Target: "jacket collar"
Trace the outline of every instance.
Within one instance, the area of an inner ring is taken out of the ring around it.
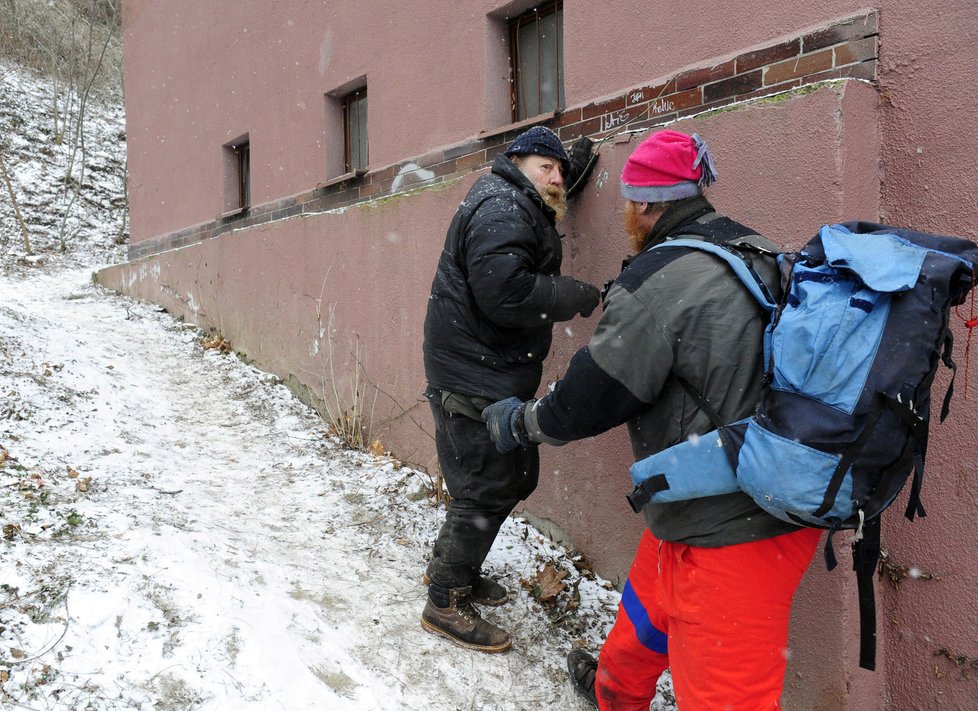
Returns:
[[[501,153],[495,157],[491,170],[491,172],[503,178],[531,200],[544,214],[550,223],[554,225],[556,212],[544,202],[539,192],[532,183],[507,156]]]
[[[681,226],[693,221],[715,210],[709,201],[700,194],[671,204],[653,226],[648,236],[645,249],[660,243]]]

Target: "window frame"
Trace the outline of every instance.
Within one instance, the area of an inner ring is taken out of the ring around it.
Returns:
[[[563,0],[547,0],[514,18],[508,22],[511,86],[510,90],[511,120],[516,123],[542,114],[559,112],[565,99],[563,81],[564,77],[563,58]],[[537,27],[537,49],[536,110],[529,110],[526,103],[527,91],[523,85],[524,73],[521,69],[520,30],[533,22]],[[552,64],[546,66],[540,51],[540,21],[552,15],[556,16],[557,31]],[[543,69],[548,66],[552,67],[555,76],[556,94],[553,106],[542,107]]]
[[[231,217],[245,212],[250,209],[252,200],[251,190],[252,186],[251,169],[250,142],[249,134],[245,133],[222,145],[224,170],[223,183],[223,211],[220,215],[221,218]]]
[[[341,110],[343,118],[344,165],[343,174],[356,174],[367,170],[369,163],[368,121],[369,120],[367,87],[363,86],[345,94],[340,100]],[[355,155],[353,148],[356,144]]]
[[[245,141],[231,147],[235,160],[236,172],[235,179],[237,191],[237,208],[243,210],[248,209],[251,205],[250,148],[250,141]]]

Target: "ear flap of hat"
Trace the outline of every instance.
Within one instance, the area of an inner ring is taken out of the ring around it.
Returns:
[[[627,159],[621,175],[621,192],[624,198],[639,202],[659,202],[676,200],[700,194],[703,187],[711,184],[718,178],[712,157],[704,140],[697,133],[692,136],[669,130],[663,130],[652,134],[641,143]]]
[[[713,160],[712,156],[706,143],[697,133],[693,133],[691,138],[697,151],[695,159],[692,166],[694,170],[698,167],[702,167],[701,176],[698,182],[702,186],[708,186],[717,180],[718,176]]]

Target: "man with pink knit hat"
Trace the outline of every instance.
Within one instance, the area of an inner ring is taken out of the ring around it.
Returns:
[[[588,345],[574,355],[564,377],[546,397],[525,402],[512,398],[492,404],[482,412],[499,451],[540,443],[556,445],[589,437],[627,423],[634,455],[638,459],[714,429],[714,421],[731,422],[752,414],[761,389],[763,317],[753,297],[722,260],[702,250],[680,247],[652,250],[652,246],[680,238],[713,242],[746,255],[767,284],[779,285],[774,245],[751,229],[717,212],[702,192],[717,176],[710,150],[700,137],[667,130],[651,134],[629,155],[621,175],[621,192],[625,201],[625,230],[634,254],[605,294],[603,314]],[[816,548],[821,531],[790,525],[765,513],[747,494],[737,493],[670,503],[648,503],[641,509],[647,524],[623,590],[617,618],[597,660],[582,650],[571,651],[567,663],[575,687],[601,709],[647,711],[661,673],[669,667],[680,711],[753,711],[778,709],[788,653],[787,640],[791,600]]]

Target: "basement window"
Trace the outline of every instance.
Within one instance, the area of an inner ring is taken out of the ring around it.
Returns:
[[[565,100],[563,82],[563,22],[562,1],[556,0],[538,6],[509,22],[512,87],[511,94],[512,118],[514,122],[557,110],[563,106]]]
[[[223,215],[228,216],[247,210],[251,204],[250,148],[250,144],[247,134],[224,145],[224,211]]]
[[[367,92],[365,87],[348,94],[342,98],[342,105],[344,129],[344,173],[353,173],[366,170],[368,162],[367,127]]]

